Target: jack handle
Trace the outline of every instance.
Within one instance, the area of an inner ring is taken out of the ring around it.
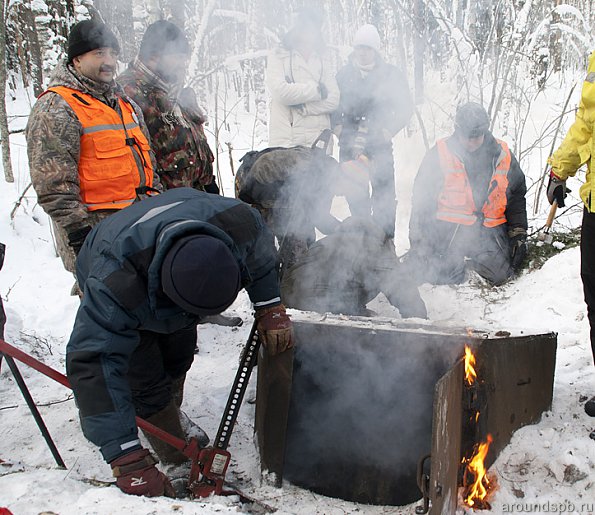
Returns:
[[[0,353],[3,353],[21,362],[69,389],[73,389],[67,377],[63,374],[36,359],[28,354],[0,339]],[[176,437],[139,417],[136,417],[136,422],[139,427],[171,445],[179,450],[193,461],[197,459],[200,450],[195,439],[191,439],[188,443],[181,439]]]

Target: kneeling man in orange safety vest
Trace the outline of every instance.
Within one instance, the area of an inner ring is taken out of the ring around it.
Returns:
[[[473,270],[492,284],[499,285],[507,281],[521,267],[526,256],[527,223],[525,178],[517,160],[505,142],[497,139],[490,132],[488,114],[482,106],[472,102],[459,106],[455,118],[455,131],[450,137],[438,140],[435,146],[428,151],[419,169],[414,186],[409,234],[411,249],[406,259],[420,283],[445,284],[457,284],[465,280],[467,270]]]

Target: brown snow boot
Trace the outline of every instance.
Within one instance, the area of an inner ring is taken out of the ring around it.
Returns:
[[[186,435],[180,422],[179,410],[173,399],[165,408],[149,417],[145,420],[174,436],[185,441]],[[142,431],[161,462],[166,465],[181,465],[190,459],[172,446],[146,431]]]
[[[179,410],[181,406],[183,401],[184,387],[185,382],[186,374],[183,375],[171,381],[171,392],[172,400]]]
[[[171,393],[174,404],[178,407],[180,422],[187,440],[193,437],[197,439],[201,448],[207,447],[210,442],[209,437],[205,431],[188,417],[188,416],[184,411],[180,409],[183,401],[184,384],[186,375],[180,377],[172,380],[172,384]]]

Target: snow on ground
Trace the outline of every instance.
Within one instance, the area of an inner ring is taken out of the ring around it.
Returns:
[[[519,430],[492,468],[499,486],[492,503],[494,513],[527,511],[536,502],[542,506],[532,512],[547,512],[546,508],[565,506],[567,512],[591,513],[595,511],[595,441],[588,438],[595,427],[595,421],[584,414],[581,398],[595,394],[595,374],[589,346],[589,334],[579,275],[579,250],[567,249],[549,260],[542,269],[524,275],[502,288],[490,288],[476,279],[457,287],[424,285],[421,290],[431,319],[437,325],[531,333],[555,331],[559,333],[553,407],[538,424]],[[233,499],[215,498],[202,502],[181,500],[134,498],[105,483],[113,480],[97,449],[84,439],[78,423],[77,409],[69,391],[22,365],[20,369],[69,469],[58,470],[5,363],[0,374],[0,507],[9,507],[15,515],[50,512],[63,514],[241,513]],[[0,240],[8,245],[4,269],[0,273],[0,294],[5,302],[8,319],[5,339],[63,372],[65,350],[79,300],[68,295],[73,281],[54,253],[48,219],[35,202],[34,192],[30,190],[11,221],[11,212],[29,181],[24,137],[20,133],[11,139],[16,182],[10,185],[0,179]],[[251,323],[251,308],[247,297],[243,292],[229,311],[242,317],[245,323],[242,328],[226,328],[209,325],[199,326],[199,353],[188,376],[184,410],[212,436],[216,433],[240,352],[246,340]],[[270,486],[261,474],[253,436],[254,405],[244,402],[231,443],[232,461],[228,476],[249,494],[287,514],[414,513],[414,505],[400,508],[366,506],[327,498],[287,484],[281,489]],[[397,252],[407,250],[407,228],[412,182],[425,148],[416,135],[396,138],[397,182],[399,194]],[[229,134],[234,140],[234,161],[251,148],[251,137],[234,128]],[[398,316],[397,312],[379,298],[370,306],[384,316]],[[9,108],[15,113],[27,113],[29,101],[23,94]],[[233,176],[222,166],[224,188],[228,196],[233,188]],[[341,219],[347,212],[340,198],[334,205]],[[532,173],[540,173],[543,155],[533,161]],[[253,379],[245,399],[253,399],[256,390]],[[12,128],[24,125],[24,118],[14,120]],[[222,164],[229,160],[225,153],[220,156]]]

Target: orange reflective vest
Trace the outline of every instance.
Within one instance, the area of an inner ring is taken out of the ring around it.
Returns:
[[[82,126],[82,134],[80,142],[80,153],[78,166],[80,182],[80,193],[83,203],[89,211],[104,209],[121,209],[133,203],[139,193],[144,193],[153,186],[153,169],[149,152],[150,144],[140,128],[138,119],[132,105],[122,99],[118,99],[121,115],[114,109],[88,94],[66,87],[58,86],[47,89],[60,95],[73,110]]]
[[[476,207],[468,177],[463,163],[448,147],[445,139],[437,141],[437,146],[441,168],[444,175],[444,183],[438,199],[437,218],[440,220],[465,225],[472,225],[477,222],[478,216],[483,219],[483,225],[487,227],[495,227],[507,222],[506,217],[508,177],[511,161],[510,150],[505,142],[497,140],[502,150],[490,181],[485,203],[479,213]]]

